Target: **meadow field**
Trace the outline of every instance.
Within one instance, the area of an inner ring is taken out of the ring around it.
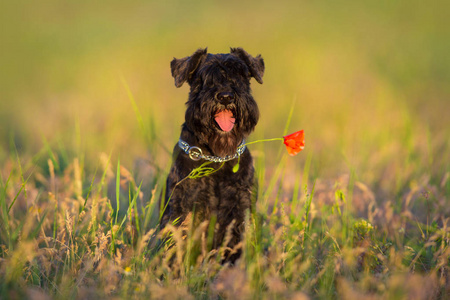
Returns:
[[[448,1],[266,1],[55,1],[19,1],[2,2],[0,70],[0,299],[390,299],[450,299],[450,26]],[[266,68],[262,85],[252,80],[253,93],[262,116],[249,141],[279,137],[301,129],[305,131],[306,148],[296,156],[289,156],[282,142],[257,143],[249,146],[255,161],[257,187],[256,211],[248,214],[241,259],[233,266],[219,264],[224,249],[212,250],[205,234],[208,224],[187,227],[186,235],[174,227],[171,248],[158,243],[159,198],[165,191],[165,181],[171,162],[171,155],[183,122],[188,85],[176,89],[169,67],[173,57],[182,58],[205,46],[210,53],[226,53],[232,47],[242,47],[252,55],[262,54]]]

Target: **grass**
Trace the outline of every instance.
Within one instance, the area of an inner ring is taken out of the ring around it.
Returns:
[[[280,145],[280,163],[271,170],[265,164],[265,160],[257,157],[256,162],[260,193],[255,212],[247,217],[242,257],[234,268],[219,264],[224,248],[213,250],[205,234],[212,227],[205,222],[195,227],[188,223],[183,225],[186,231],[170,226],[173,247],[162,246],[157,242],[158,200],[164,190],[159,187],[166,177],[167,172],[152,168],[151,192],[142,192],[142,182],[136,182],[136,176],[117,160],[117,164],[112,163],[110,156],[103,154],[92,173],[79,157],[60,153],[62,145],[44,142],[44,149],[41,159],[12,157],[3,164],[0,191],[1,223],[0,238],[0,273],[3,279],[0,288],[0,295],[5,298],[37,297],[43,295],[59,298],[133,297],[172,298],[276,298],[295,297],[332,298],[377,297],[396,299],[415,297],[445,299],[449,294],[450,232],[447,202],[449,183],[448,173],[435,184],[430,176],[419,181],[411,180],[408,189],[398,188],[398,184],[392,186],[397,195],[391,200],[379,199],[371,188],[357,179],[353,172],[333,182],[314,177],[309,173],[314,160],[311,152],[288,158]],[[287,164],[303,155],[307,157],[304,168],[291,174]],[[294,186],[285,185],[294,178]]]
[[[5,46],[0,59],[0,279],[0,298],[148,298],[363,299],[446,299],[450,297],[450,124],[448,118],[450,91],[449,30],[446,0],[427,4],[414,0],[405,3],[388,1],[306,2],[283,0],[275,4],[269,1],[250,2],[114,1],[96,6],[82,1],[77,5],[51,0],[44,6],[17,1],[4,4],[1,38]],[[242,259],[233,267],[219,265],[222,249],[215,251],[203,233],[214,229],[212,224],[184,224],[184,231],[172,228],[172,248],[158,244],[159,197],[165,193],[165,179],[170,167],[172,148],[178,138],[188,88],[175,89],[168,62],[207,46],[211,53],[226,52],[231,47],[241,46],[251,54],[264,56],[266,67],[263,86],[252,81],[252,89],[261,111],[260,122],[248,141],[279,137],[304,128],[306,137],[306,149],[294,158],[288,156],[281,142],[260,143],[249,146],[254,158],[258,194],[254,212],[247,217]]]

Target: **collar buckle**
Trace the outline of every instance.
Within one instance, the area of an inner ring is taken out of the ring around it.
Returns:
[[[203,156],[202,150],[199,147],[195,146],[190,146],[187,153],[192,160],[196,161],[200,160]]]

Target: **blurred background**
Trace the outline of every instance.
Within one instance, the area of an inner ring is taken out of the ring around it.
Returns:
[[[0,39],[0,166],[13,154],[15,146],[20,155],[32,157],[47,147],[77,156],[84,156],[87,163],[97,164],[100,153],[110,153],[130,168],[137,159],[144,158],[165,169],[183,121],[189,86],[176,89],[169,68],[171,59],[190,55],[198,48],[207,46],[210,53],[227,53],[230,47],[242,47],[252,55],[262,54],[266,65],[263,86],[252,80],[253,92],[261,111],[260,122],[250,140],[282,136],[292,104],[294,110],[288,133],[304,129],[306,136],[306,150],[288,162],[290,166],[303,168],[307,157],[311,157],[310,177],[333,177],[352,171],[362,180],[373,186],[404,184],[425,174],[438,183],[449,170],[450,102],[450,27],[448,1],[247,1],[51,1],[2,1]],[[268,165],[276,165],[278,144],[268,143],[254,150],[256,156],[265,156]],[[137,115],[127,90],[127,85],[137,108]]]

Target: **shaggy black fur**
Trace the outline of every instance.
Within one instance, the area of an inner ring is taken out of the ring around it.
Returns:
[[[230,54],[208,54],[206,49],[199,49],[191,56],[179,59],[172,59],[171,68],[176,87],[181,87],[185,81],[190,85],[190,92],[180,138],[191,146],[201,147],[203,154],[222,157],[235,154],[239,145],[253,130],[258,122],[259,112],[257,105],[251,94],[250,81],[252,77],[261,84],[264,71],[264,62],[261,56],[253,57],[241,48],[231,48]],[[195,224],[216,217],[216,228],[213,241],[213,247],[226,246],[232,248],[240,242],[246,210],[251,209],[251,205],[254,171],[251,154],[247,148],[239,159],[239,169],[235,174],[232,169],[238,162],[237,158],[227,162],[215,173],[205,177],[185,180],[176,186],[177,183],[187,176],[195,168],[199,167],[205,160],[194,161],[176,145],[174,149],[173,164],[167,180],[166,196],[162,208],[169,200],[169,196],[173,193],[161,220],[162,227],[180,217],[179,225],[191,211],[195,213]],[[235,119],[233,128],[229,131],[223,131],[215,120],[215,114],[225,110],[230,111]],[[232,237],[228,245],[222,245],[227,228],[233,222]],[[232,262],[239,257],[240,251],[226,258]],[[218,169],[222,163],[213,163],[209,166]]]

